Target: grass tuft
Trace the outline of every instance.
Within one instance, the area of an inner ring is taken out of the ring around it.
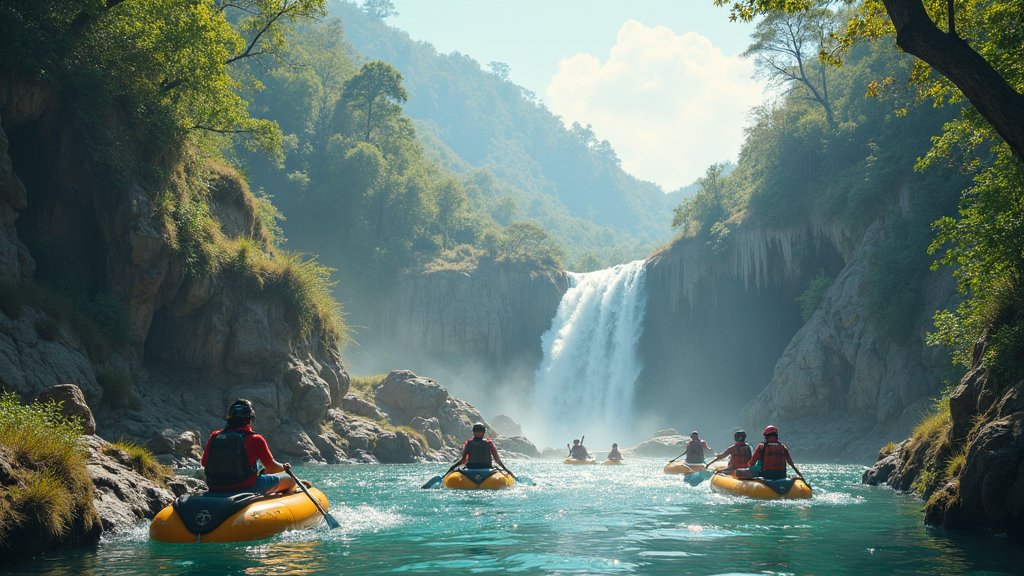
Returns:
[[[121,440],[104,447],[103,452],[107,455],[122,461],[147,479],[163,484],[166,477],[172,474],[171,470],[158,462],[150,451],[145,448],[128,441]]]

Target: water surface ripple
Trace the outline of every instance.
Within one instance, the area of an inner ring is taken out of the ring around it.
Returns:
[[[549,461],[509,462],[515,473],[533,478],[537,486],[519,486],[503,491],[420,490],[421,484],[444,469],[436,465],[310,466],[295,469],[299,475],[315,482],[327,495],[341,528],[329,532],[326,527],[282,534],[268,540],[243,544],[172,545],[149,542],[146,523],[124,533],[105,537],[97,548],[73,550],[0,567],[3,574],[191,575],[206,574],[549,574],[811,574],[830,575],[853,574],[1005,575],[1022,573],[1024,551],[1006,539],[924,528],[919,499],[858,484],[863,467],[848,465],[801,465],[816,494],[813,500],[761,502],[713,494],[706,483],[695,488],[685,484],[680,477],[661,474],[662,460],[633,460],[622,466],[569,466]]]

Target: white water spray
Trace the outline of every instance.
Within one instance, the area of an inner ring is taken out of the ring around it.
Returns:
[[[543,359],[534,379],[534,401],[538,416],[539,444],[560,446],[565,440],[587,434],[591,450],[606,451],[612,441],[625,441],[614,435],[632,428],[634,384],[642,368],[637,350],[645,313],[644,260],[640,260],[603,270],[582,274],[570,273],[570,287],[562,299],[550,329],[542,335]]]

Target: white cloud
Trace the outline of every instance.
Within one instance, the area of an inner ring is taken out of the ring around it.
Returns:
[[[678,35],[665,26],[648,27],[634,19],[623,24],[605,62],[592,54],[580,53],[562,60],[545,93],[546,105],[569,124],[576,120],[584,125],[591,124],[598,138],[609,140],[617,152],[626,171],[640,178],[654,181],[670,191],[693,182],[713,163],[736,158],[741,144],[748,110],[762,101],[762,85],[751,79],[752,63],[737,56],[726,56],[705,37],[694,33]]]

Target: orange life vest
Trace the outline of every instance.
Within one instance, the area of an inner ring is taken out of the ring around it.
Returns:
[[[756,448],[753,459],[755,460],[760,459],[762,472],[781,472],[785,473],[787,464],[788,450],[782,443],[776,442],[763,442]]]
[[[747,467],[747,465],[752,455],[752,449],[750,445],[744,442],[735,442],[733,446],[726,451],[731,454],[730,459],[728,464],[728,468],[734,469]]]

